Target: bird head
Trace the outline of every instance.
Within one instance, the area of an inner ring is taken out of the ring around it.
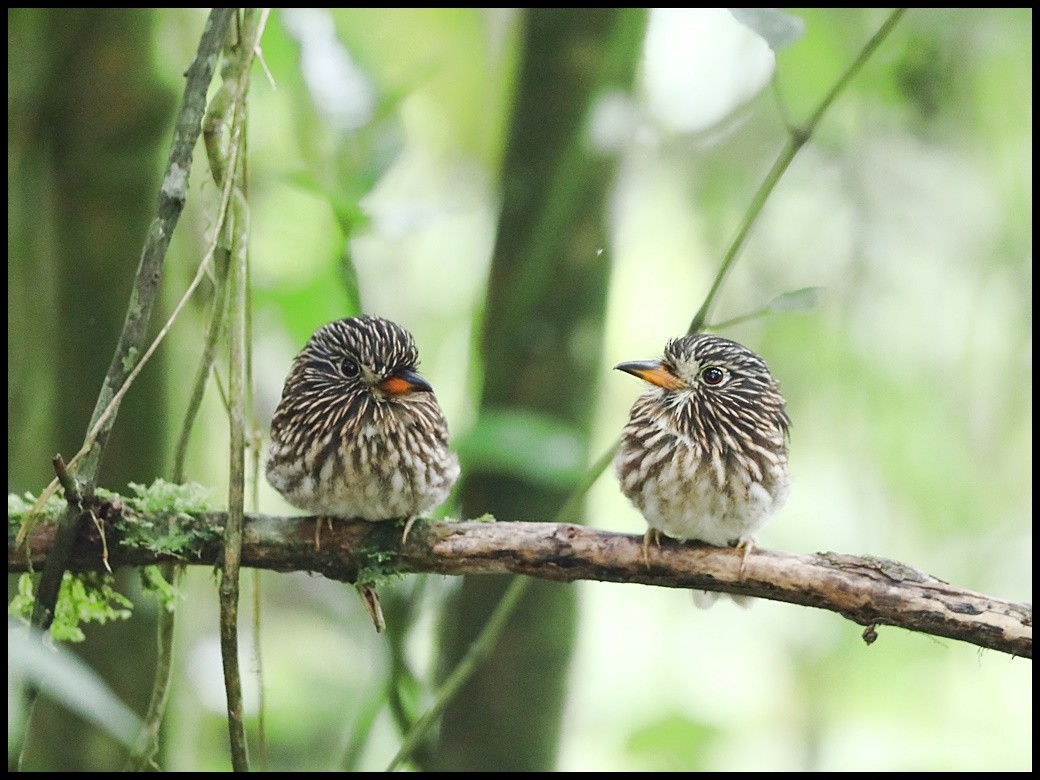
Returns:
[[[651,393],[661,404],[661,409],[670,411],[679,426],[722,427],[730,430],[751,425],[778,428],[785,436],[789,425],[784,402],[777,384],[764,360],[753,352],[734,341],[706,334],[693,334],[668,341],[662,359],[621,362],[615,368],[638,377],[655,386]]]
[[[410,333],[392,321],[373,316],[361,316],[334,321],[316,331],[296,359],[292,373],[300,376],[306,384],[316,388],[336,388],[339,393],[367,392],[381,399],[400,398],[416,392],[432,392],[432,386],[417,373],[418,353]]]

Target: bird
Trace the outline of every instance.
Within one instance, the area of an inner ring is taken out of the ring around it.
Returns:
[[[790,422],[783,394],[764,359],[734,340],[697,332],[667,342],[662,359],[621,362],[614,368],[645,380],[650,386],[634,403],[612,463],[622,492],[643,515],[648,525],[643,544],[644,561],[648,564],[649,546],[663,534],[671,538],[743,549],[740,572],[743,577],[748,555],[755,545],[754,536],[786,502],[790,491],[788,452]],[[719,594],[695,590],[694,601],[702,609],[712,606]]]
[[[265,465],[266,480],[293,506],[322,516],[328,524],[332,518],[351,518],[372,521],[404,521],[403,545],[416,518],[446,501],[460,473],[458,456],[449,449],[448,423],[429,382],[417,372],[419,358],[413,335],[397,323],[379,316],[365,315],[338,319],[317,329],[294,359],[271,422],[271,441]],[[378,596],[371,586],[358,584],[358,590],[378,632],[385,627]],[[316,527],[315,546],[320,547],[321,519]]]

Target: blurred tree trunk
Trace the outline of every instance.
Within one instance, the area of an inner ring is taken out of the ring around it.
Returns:
[[[173,96],[152,70],[153,9],[9,9],[9,390],[8,485],[10,491],[38,493],[52,479],[51,457],[60,452],[68,460],[80,446],[125,316],[131,284],[158,192],[158,162],[170,141]],[[157,357],[127,396],[107,449],[99,484],[123,491],[128,481],[151,482],[161,471],[164,436],[164,396],[161,363]],[[130,707],[143,713],[151,686],[155,639],[150,604],[144,602],[132,620],[88,628],[86,642],[76,648]],[[126,750],[93,727],[42,696],[30,733],[26,769],[69,771],[114,770],[122,765]],[[138,575],[131,571],[123,577],[131,588]]]
[[[616,166],[613,157],[591,149],[589,118],[594,101],[608,90],[630,90],[644,37],[645,11],[616,9],[532,9],[526,10],[521,70],[502,177],[504,197],[489,285],[482,342],[484,381],[480,412],[514,411],[538,413],[574,433],[585,456],[597,382],[609,265],[604,209]],[[563,584],[532,582],[494,653],[445,710],[436,767],[443,770],[542,771],[553,769],[576,615],[575,588]],[[460,495],[466,518],[491,511],[498,521],[551,520],[571,491],[522,474],[502,475],[473,464],[464,474]],[[505,578],[467,578],[448,611],[442,635],[441,671],[446,673],[460,659],[509,584]]]

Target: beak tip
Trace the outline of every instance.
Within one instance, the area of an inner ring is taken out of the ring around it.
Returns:
[[[659,360],[643,360],[618,363],[614,368],[635,376],[649,383],[668,390],[677,390],[686,386],[684,381],[679,378]]]

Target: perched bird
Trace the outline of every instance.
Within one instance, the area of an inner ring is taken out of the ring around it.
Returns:
[[[430,384],[417,373],[418,354],[412,335],[396,323],[374,315],[339,319],[317,330],[294,360],[272,421],[271,443],[266,464],[267,481],[293,506],[327,517],[353,518],[371,521],[406,520],[401,542],[405,542],[414,519],[445,501],[459,474],[458,457],[448,449],[448,425]],[[370,586],[357,586],[378,630],[383,628],[378,598]]]
[[[743,547],[741,573],[754,543],[754,534],[784,505],[790,490],[787,445],[790,423],[778,385],[763,359],[740,344],[721,337],[699,334],[673,339],[666,346],[663,359],[620,363],[615,368],[638,377],[653,385],[635,401],[613,464],[622,491],[644,516],[649,526],[644,539],[644,559],[648,559],[649,545],[662,534],[679,540],[694,540],[717,546]],[[697,606],[708,607],[718,598],[717,594],[695,591]]]

